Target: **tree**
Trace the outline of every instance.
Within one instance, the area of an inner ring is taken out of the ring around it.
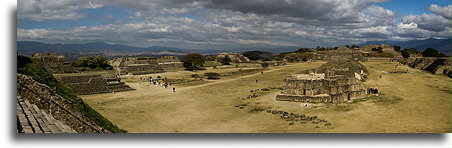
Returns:
[[[304,62],[308,61],[309,60],[305,57],[303,57],[302,60]]]
[[[351,48],[359,48],[359,46],[357,45],[352,45]]]
[[[226,56],[222,58],[219,58],[219,62],[223,64],[221,65],[230,65],[231,60],[232,61],[229,57],[230,56]]]
[[[382,47],[377,47],[379,48],[372,48],[372,51],[376,51],[378,53],[382,53],[383,52]]]
[[[301,53],[306,52],[310,52],[310,49],[308,48],[300,48],[296,51],[299,52],[303,52]],[[319,45],[316,49],[320,48],[320,47]]]
[[[412,52],[408,49],[403,49],[401,52],[403,58],[409,58],[411,53]]]
[[[422,56],[425,57],[444,57],[445,55],[441,53],[437,52],[439,51],[433,48],[428,48],[422,52]]]
[[[186,55],[183,60],[183,66],[188,70],[201,70],[204,65],[205,61],[203,57],[198,53],[191,53]]]
[[[269,67],[269,64],[267,63],[261,63],[261,66],[265,69]]]
[[[105,57],[101,56],[95,57],[87,56],[89,57],[84,57],[77,59],[73,65],[77,68],[89,68],[94,69],[98,68],[107,69],[112,67],[108,64],[108,60]]]
[[[205,56],[205,61],[215,61],[216,59],[216,57],[214,56],[207,56],[206,58]]]
[[[394,45],[393,47],[396,52],[400,52],[401,50],[400,51],[401,47],[400,46]]]

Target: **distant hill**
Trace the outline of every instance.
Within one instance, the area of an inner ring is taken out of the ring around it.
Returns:
[[[269,52],[261,51],[247,51],[243,53],[242,54],[247,57],[251,60],[260,60],[268,58],[270,58],[273,54]]]
[[[435,48],[439,50],[441,52],[447,55],[451,55],[452,47],[452,38],[446,39],[440,39],[428,38],[430,39],[420,40],[400,41],[372,41],[366,42],[359,45],[362,46],[372,44],[380,45],[383,44],[387,44],[391,46],[395,45],[400,46],[403,48],[415,48],[418,50],[424,50],[427,48]]]
[[[73,61],[80,57],[87,56],[104,56],[110,58],[110,57],[127,56],[164,56],[168,55],[179,56],[183,56],[188,53],[197,52],[205,54],[211,54],[213,55],[219,52],[225,52],[223,51],[203,49],[180,49],[176,48],[155,46],[145,47],[135,47],[124,45],[115,44],[113,45],[101,42],[88,43],[80,44],[49,44],[32,41],[21,41],[17,43],[17,52],[23,55],[30,56],[35,53],[46,52],[51,52],[60,54],[65,56],[72,61]]]

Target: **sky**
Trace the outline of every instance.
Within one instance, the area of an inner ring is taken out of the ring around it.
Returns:
[[[452,9],[450,0],[131,0],[18,0],[17,17],[17,41],[36,41],[46,43],[80,43],[101,42],[139,47],[160,46],[187,49],[218,49],[223,50],[234,49],[259,48],[337,46],[359,44],[368,41],[391,40],[401,41],[432,38],[452,38]]]

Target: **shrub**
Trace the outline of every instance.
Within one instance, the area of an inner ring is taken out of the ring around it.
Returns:
[[[220,77],[221,75],[217,73],[210,72],[208,73],[204,73],[205,76],[207,76],[207,79],[220,79]]]

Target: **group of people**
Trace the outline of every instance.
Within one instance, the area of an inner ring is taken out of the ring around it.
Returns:
[[[162,79],[154,79],[151,75],[150,77],[142,78],[140,78],[140,79],[148,81],[150,84],[151,85],[156,85],[167,88],[171,85],[173,84],[166,82],[162,82],[158,81]],[[175,92],[176,88],[174,86],[173,88],[173,92]]]

